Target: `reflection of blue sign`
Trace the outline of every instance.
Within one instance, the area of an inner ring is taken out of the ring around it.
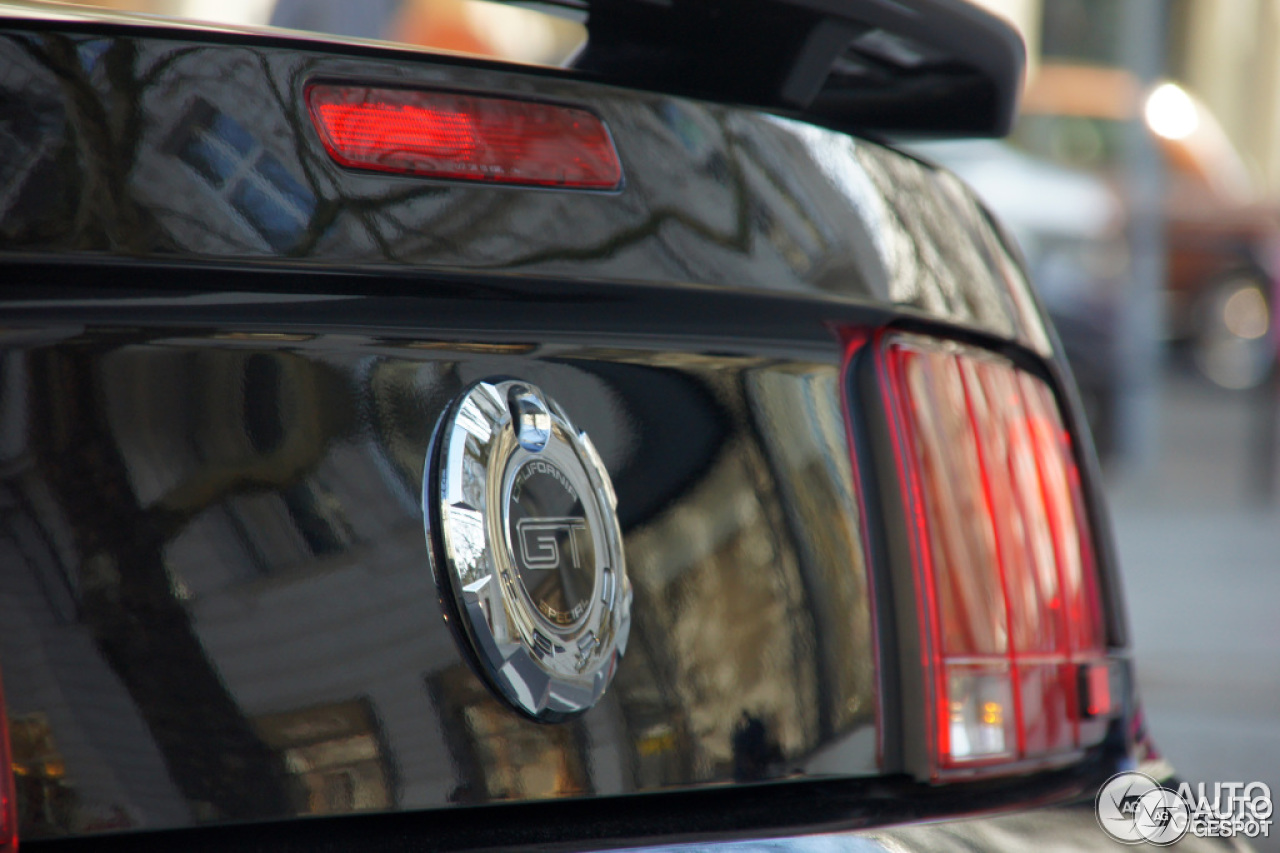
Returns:
[[[179,158],[203,178],[212,190],[232,206],[257,233],[277,252],[286,252],[296,246],[306,232],[316,206],[315,195],[292,176],[279,159],[264,150],[246,128],[205,101],[197,101],[180,125],[180,133],[185,132],[175,146]]]
[[[521,559],[529,570],[543,570],[559,568],[561,563],[560,541],[567,537],[573,569],[581,568],[576,536],[577,531],[586,529],[586,520],[577,516],[560,518],[529,518],[518,521],[516,525],[517,536],[520,541]]]

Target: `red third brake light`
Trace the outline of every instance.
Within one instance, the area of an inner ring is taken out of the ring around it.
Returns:
[[[622,176],[619,158],[602,120],[584,110],[558,105],[440,92],[318,84],[308,87],[306,95],[311,116],[324,145],[333,159],[343,166],[425,177],[483,181],[514,185],[606,190],[618,188]]]
[[[932,695],[929,729],[936,774],[1026,762],[1048,762],[1101,741],[1111,707],[1100,597],[1089,528],[1070,440],[1048,385],[1006,359],[981,349],[901,334],[884,340],[878,354],[904,493],[913,558],[916,565],[928,695]]]

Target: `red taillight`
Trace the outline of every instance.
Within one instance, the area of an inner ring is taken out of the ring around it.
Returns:
[[[13,764],[7,715],[3,691],[0,686],[0,853],[15,853],[18,848],[18,836],[16,790],[14,776],[16,769]]]
[[[622,180],[621,164],[602,120],[584,110],[558,105],[452,93],[315,84],[306,91],[311,117],[329,154],[343,166],[425,177],[481,181],[515,185],[605,190],[618,188]]]
[[[930,728],[936,772],[1052,758],[1101,741],[1111,707],[1101,606],[1089,527],[1070,440],[1049,387],[1037,377],[986,351],[914,336],[889,337],[878,351],[903,485],[912,552],[917,571],[927,690],[932,695]]]

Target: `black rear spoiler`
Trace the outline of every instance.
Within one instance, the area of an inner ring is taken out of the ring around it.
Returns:
[[[961,0],[591,0],[584,4],[569,1],[562,4],[587,9],[588,44],[573,63],[573,69],[609,83],[758,107],[844,130],[893,136],[999,136],[1007,133],[1017,108],[1026,54],[1020,35],[1006,22]]]
[[[561,7],[579,18],[585,11],[588,42],[565,72],[604,83],[756,107],[846,131],[878,136],[924,138],[1005,135],[1011,126],[1021,88],[1026,49],[1012,26],[963,0],[505,0],[520,5]],[[141,26],[153,33],[174,29],[195,38],[269,37],[374,47],[380,43],[268,29],[233,28],[28,0],[0,0],[0,19],[56,20],[83,27]]]

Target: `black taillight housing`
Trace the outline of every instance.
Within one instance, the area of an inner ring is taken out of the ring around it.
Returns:
[[[1003,355],[975,346],[914,334],[887,332],[873,338],[870,356],[885,416],[892,475],[899,493],[914,609],[915,636],[907,647],[919,650],[918,689],[908,692],[918,700],[927,765],[920,772],[937,780],[962,775],[985,775],[1061,763],[1103,740],[1113,710],[1100,579],[1074,444],[1048,382]]]

